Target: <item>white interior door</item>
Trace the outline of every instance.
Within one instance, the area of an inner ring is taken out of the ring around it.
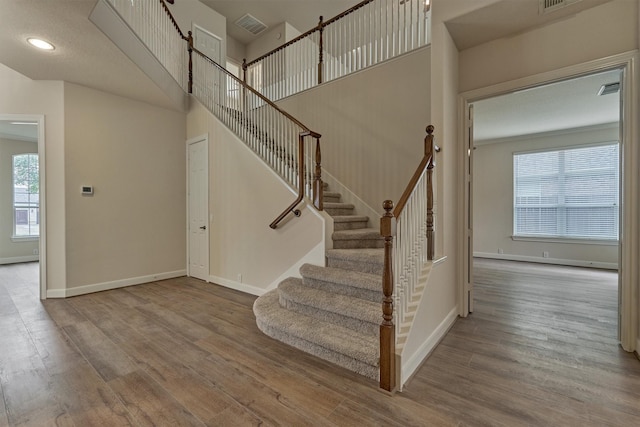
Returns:
[[[209,178],[208,167],[208,137],[188,141],[188,232],[188,275],[208,282],[209,270],[209,236],[208,182]]]
[[[221,61],[221,39],[204,29],[194,24],[194,47],[220,65],[224,65]]]

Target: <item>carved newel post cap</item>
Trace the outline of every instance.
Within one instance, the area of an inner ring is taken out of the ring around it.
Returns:
[[[432,125],[428,125],[426,129],[427,134],[431,135],[434,131],[434,126]]]
[[[390,212],[394,207],[394,205],[392,201],[390,200],[385,200],[383,203],[383,208],[386,212]]]

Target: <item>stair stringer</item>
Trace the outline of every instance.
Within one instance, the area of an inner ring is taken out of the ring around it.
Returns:
[[[373,226],[378,227],[378,220],[382,215],[381,213],[366,203],[335,177],[323,169],[322,176],[323,181],[334,191],[341,193],[343,202],[354,204],[354,210],[360,214],[369,217],[369,226],[372,226],[371,222],[373,221]],[[382,202],[380,206],[382,207]]]

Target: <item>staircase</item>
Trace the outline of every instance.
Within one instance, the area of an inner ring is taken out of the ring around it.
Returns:
[[[378,229],[368,228],[369,217],[354,214],[354,205],[340,202],[340,193],[324,191],[324,209],[334,220],[333,249],[326,251],[327,267],[305,264],[300,269],[301,278],[287,278],[275,289],[258,298],[254,304],[254,311],[259,329],[271,337],[369,378],[377,380],[379,376],[379,326],[382,318],[381,309],[382,292],[383,248],[384,243]]]

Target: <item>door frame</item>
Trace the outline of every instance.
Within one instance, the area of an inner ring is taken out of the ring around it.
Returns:
[[[207,275],[205,281],[209,283],[210,269],[210,227],[209,192],[210,166],[209,163],[209,141],[208,134],[204,134],[190,139],[186,141],[186,211],[186,236],[187,240],[186,251],[186,266],[187,276],[191,277],[190,266],[190,180],[190,159],[189,152],[190,146],[196,143],[205,142],[207,178],[207,190],[206,195],[207,217],[206,242],[207,253],[206,260],[206,267]]]
[[[639,95],[637,63],[640,57],[637,50],[559,69],[461,93],[458,97],[459,133],[460,154],[459,165],[464,172],[467,155],[465,136],[468,131],[468,121],[466,117],[473,102],[521,90],[605,71],[618,69],[622,71],[620,100],[622,104],[620,144],[622,148],[620,152],[621,156],[621,229],[626,233],[620,233],[619,254],[619,341],[625,351],[638,351],[640,344],[638,336],[638,288],[639,270],[637,261],[640,257],[638,245],[640,226],[640,193],[636,187],[632,189],[632,184],[640,182],[638,170],[640,166],[639,157],[640,150],[638,138],[638,99]],[[461,260],[461,268],[474,266],[466,257],[473,252],[466,238],[467,233],[460,233],[459,245]],[[459,189],[461,196],[462,213],[460,217],[460,230],[466,230],[465,219],[471,208],[472,201],[464,199],[466,179],[461,179]],[[465,318],[469,313],[468,306],[465,302],[465,280],[460,280],[458,285],[459,315]],[[469,155],[473,158],[473,149]]]
[[[47,284],[46,263],[46,173],[45,140],[45,116],[40,114],[0,114],[0,120],[7,121],[22,121],[37,122],[38,126],[38,136],[37,140],[38,148],[39,176],[39,212],[40,216],[39,221],[39,247],[38,251],[39,259],[39,296],[41,300],[46,299]]]

